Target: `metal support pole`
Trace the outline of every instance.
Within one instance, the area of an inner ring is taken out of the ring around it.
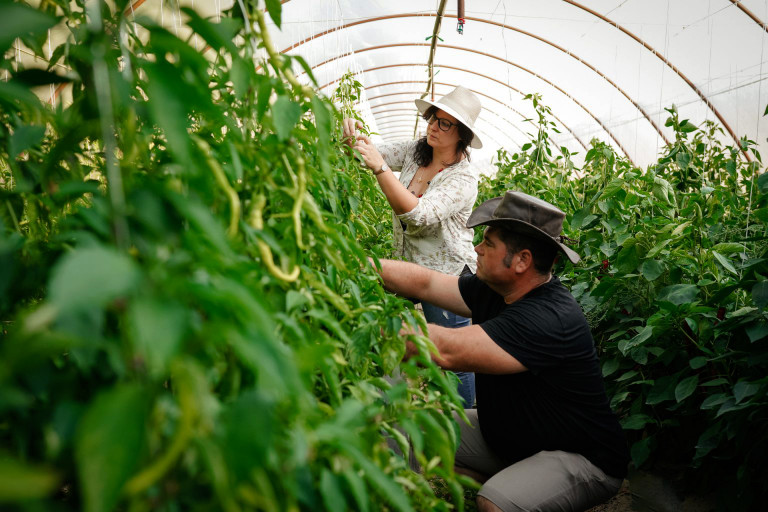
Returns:
[[[429,70],[429,81],[427,85],[427,90],[421,96],[422,99],[429,94],[430,90],[432,91],[432,101],[434,101],[434,72],[433,65],[436,48],[444,11],[447,0],[441,0],[440,5],[439,5],[431,39],[430,54],[427,65]],[[414,126],[414,139],[418,131],[418,116]]]

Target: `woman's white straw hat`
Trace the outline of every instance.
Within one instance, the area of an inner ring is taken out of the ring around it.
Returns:
[[[481,110],[481,103],[478,97],[470,90],[462,86],[458,86],[452,91],[444,96],[436,102],[420,99],[414,100],[419,112],[423,115],[432,105],[454,117],[472,131],[473,138],[469,146],[476,149],[482,148],[482,143],[474,127],[474,124]]]

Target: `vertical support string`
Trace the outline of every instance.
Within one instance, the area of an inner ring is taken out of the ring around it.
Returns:
[[[20,40],[18,39],[16,40],[15,53],[15,59],[16,67],[15,72],[17,73],[20,71],[21,67],[21,57]]]
[[[734,84],[734,74],[735,76],[735,83],[739,84],[740,77],[739,79],[740,72],[739,67],[731,62],[731,70],[730,77],[729,88],[735,89]],[[741,133],[740,124],[740,109],[736,108],[736,125],[735,132],[736,134]],[[738,106],[739,100],[740,91],[738,88],[736,91],[736,103]]]
[[[193,32],[193,36],[195,44],[195,50],[198,51],[199,51],[198,46],[198,40],[197,33]],[[195,5],[194,0],[191,1],[191,6],[194,11],[195,9]]]
[[[637,82],[636,97],[638,98],[642,97],[640,96],[642,69],[642,63],[643,49],[641,45],[638,49],[638,68],[637,77],[636,84]],[[638,155],[637,150],[639,135],[639,130],[635,129],[635,155]],[[641,41],[643,37],[642,30],[642,24],[640,30],[640,35]],[[653,155],[654,159],[657,155]]]
[[[762,31],[761,42],[761,48],[760,71],[758,85],[758,93],[757,118],[755,132],[755,141],[759,141],[760,112],[762,103],[761,93],[762,91],[763,66],[765,43],[765,31]],[[754,174],[750,178],[750,188],[745,233],[745,238],[749,238],[750,221],[754,187],[755,182],[760,169],[758,160],[753,163],[754,167]],[[766,0],[766,9],[768,9],[768,0]]]
[[[614,93],[615,92],[611,91],[611,98],[609,108],[609,117],[606,123],[607,126],[613,126],[613,119],[614,97]],[[614,54],[614,63],[613,72],[615,76],[618,76],[617,70],[618,54],[618,46],[616,44]],[[636,128],[635,129],[636,133],[639,126],[639,118],[635,123]],[[635,152],[635,160],[638,158]]]
[[[135,19],[135,15],[133,2],[131,2],[130,5],[131,14],[133,29],[134,27],[134,34],[137,39],[138,37],[138,32],[136,23]]]
[[[53,64],[51,61],[53,53],[52,49],[51,36],[51,29],[48,29],[48,53],[49,69]],[[54,84],[49,84],[50,98],[50,103],[55,110],[56,104],[55,89]]]
[[[662,66],[661,82],[659,90],[659,124],[662,125],[662,120],[664,109],[662,102],[663,102],[663,98],[664,78],[666,66]],[[664,55],[668,55],[669,37],[669,18],[670,2],[667,0],[667,7],[665,23],[665,32]],[[658,155],[660,148],[660,136],[657,131],[656,140],[656,154]]]
[[[505,66],[506,74],[506,80],[508,88],[507,90],[508,98],[508,102],[512,103],[513,101],[511,83],[511,66]],[[510,60],[508,53],[508,48],[505,35],[507,31],[502,27],[500,27],[504,49],[505,61],[509,62]],[[507,26],[507,16],[506,5],[504,2],[500,1],[494,10],[494,15],[497,8],[501,5],[503,9],[504,15],[504,26]]]
[[[175,6],[175,9],[171,11],[172,22],[175,34],[178,39],[179,35],[179,30],[181,14],[180,13],[180,0],[172,1],[172,10]]]
[[[9,71],[7,68],[5,71],[5,82],[8,82],[9,80]],[[15,40],[12,45],[12,48],[14,48],[14,53],[15,51],[15,45],[17,41]],[[6,54],[7,56],[7,51]]]
[[[711,70],[712,58],[713,38],[714,40],[713,23],[711,9],[711,0],[709,0],[708,11],[709,40],[709,53],[708,70],[707,93],[707,97],[710,97],[712,90],[712,79]],[[711,115],[711,109],[706,109],[706,119],[709,120]]]

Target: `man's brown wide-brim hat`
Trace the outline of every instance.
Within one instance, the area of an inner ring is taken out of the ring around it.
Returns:
[[[562,227],[565,214],[561,210],[549,203],[521,192],[513,191],[507,191],[504,196],[491,199],[486,201],[474,210],[467,221],[467,227],[472,228],[479,225],[500,226],[550,243],[558,250],[564,253],[573,264],[577,263],[581,260],[579,255],[561,242]]]

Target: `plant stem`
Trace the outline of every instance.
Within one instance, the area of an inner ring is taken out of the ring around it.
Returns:
[[[295,76],[289,68],[281,63],[279,56],[271,40],[266,24],[263,13],[259,9],[255,9],[255,14],[260,30],[263,45],[268,54],[270,62],[278,75],[282,75],[291,85],[307,97],[312,97],[314,93],[311,88],[301,85]]]
[[[6,200],[6,205],[14,224],[14,226],[17,232],[21,233],[21,231],[19,223],[16,215],[10,203],[10,201]]]
[[[94,58],[93,69],[97,100],[106,162],[107,182],[113,214],[113,226],[116,244],[118,248],[125,250],[129,247],[129,233],[128,226],[125,216],[125,200],[123,188],[121,171],[115,156],[117,146],[114,134],[115,130],[109,72],[106,62],[106,48],[103,40],[99,40],[92,48],[92,53]],[[87,8],[90,20],[90,28],[96,37],[100,38],[104,37],[104,29],[101,14],[102,1],[90,3]]]

